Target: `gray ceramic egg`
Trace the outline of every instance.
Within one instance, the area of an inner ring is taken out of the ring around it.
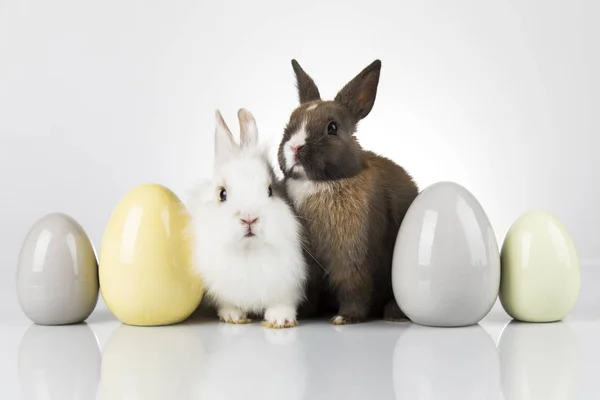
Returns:
[[[99,292],[98,263],[92,243],[81,226],[72,218],[62,213],[52,213],[42,218],[33,225],[23,242],[19,256],[16,284],[19,304],[26,316],[36,324],[45,325],[62,325],[82,322],[91,314],[97,304]]]
[[[466,326],[476,324],[487,315],[497,299],[500,280],[500,260],[498,244],[489,219],[478,201],[467,189],[453,182],[440,182],[430,186],[421,192],[413,202],[403,221],[398,234],[393,256],[392,279],[394,295],[399,306],[413,322],[423,325],[443,327]]]

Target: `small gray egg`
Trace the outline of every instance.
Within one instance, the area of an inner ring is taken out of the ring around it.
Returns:
[[[443,327],[475,325],[488,314],[498,296],[500,281],[500,258],[498,244],[489,219],[478,201],[467,189],[453,182],[438,182],[423,190],[412,203],[402,223],[397,238],[393,257],[392,276],[393,291],[398,305],[413,322],[423,325]]]
[[[99,295],[99,283],[97,258],[91,241],[79,223],[69,216],[61,213],[53,213],[43,217],[34,224],[23,241],[18,262],[16,284],[18,300],[22,310],[32,322],[42,325],[60,325],[80,323],[88,318],[96,306]]]

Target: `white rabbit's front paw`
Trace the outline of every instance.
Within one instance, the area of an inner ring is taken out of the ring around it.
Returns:
[[[246,313],[239,309],[234,307],[223,307],[218,310],[219,319],[223,322],[237,324],[244,324],[252,322],[247,318]]]
[[[295,327],[297,325],[296,316],[296,311],[295,307],[283,305],[276,306],[267,308],[265,313],[264,320],[262,324],[267,327],[276,329],[287,328]]]

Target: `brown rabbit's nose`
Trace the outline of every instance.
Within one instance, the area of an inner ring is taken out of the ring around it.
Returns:
[[[294,155],[296,155],[300,150],[303,146],[304,145],[298,145],[294,146],[291,146],[291,149]]]
[[[258,217],[252,218],[254,217],[248,217],[244,218],[241,218],[242,223],[246,225],[250,226],[257,222],[258,221]]]

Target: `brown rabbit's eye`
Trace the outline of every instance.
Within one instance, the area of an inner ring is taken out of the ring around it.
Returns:
[[[271,185],[269,185],[268,190],[268,196],[271,197],[273,193],[272,194],[272,189]]]
[[[338,128],[336,123],[334,122],[330,122],[328,125],[327,129],[327,133],[331,135],[337,135],[337,130]]]
[[[227,198],[227,192],[225,188],[222,188],[219,193],[220,200],[221,202],[225,202]]]

